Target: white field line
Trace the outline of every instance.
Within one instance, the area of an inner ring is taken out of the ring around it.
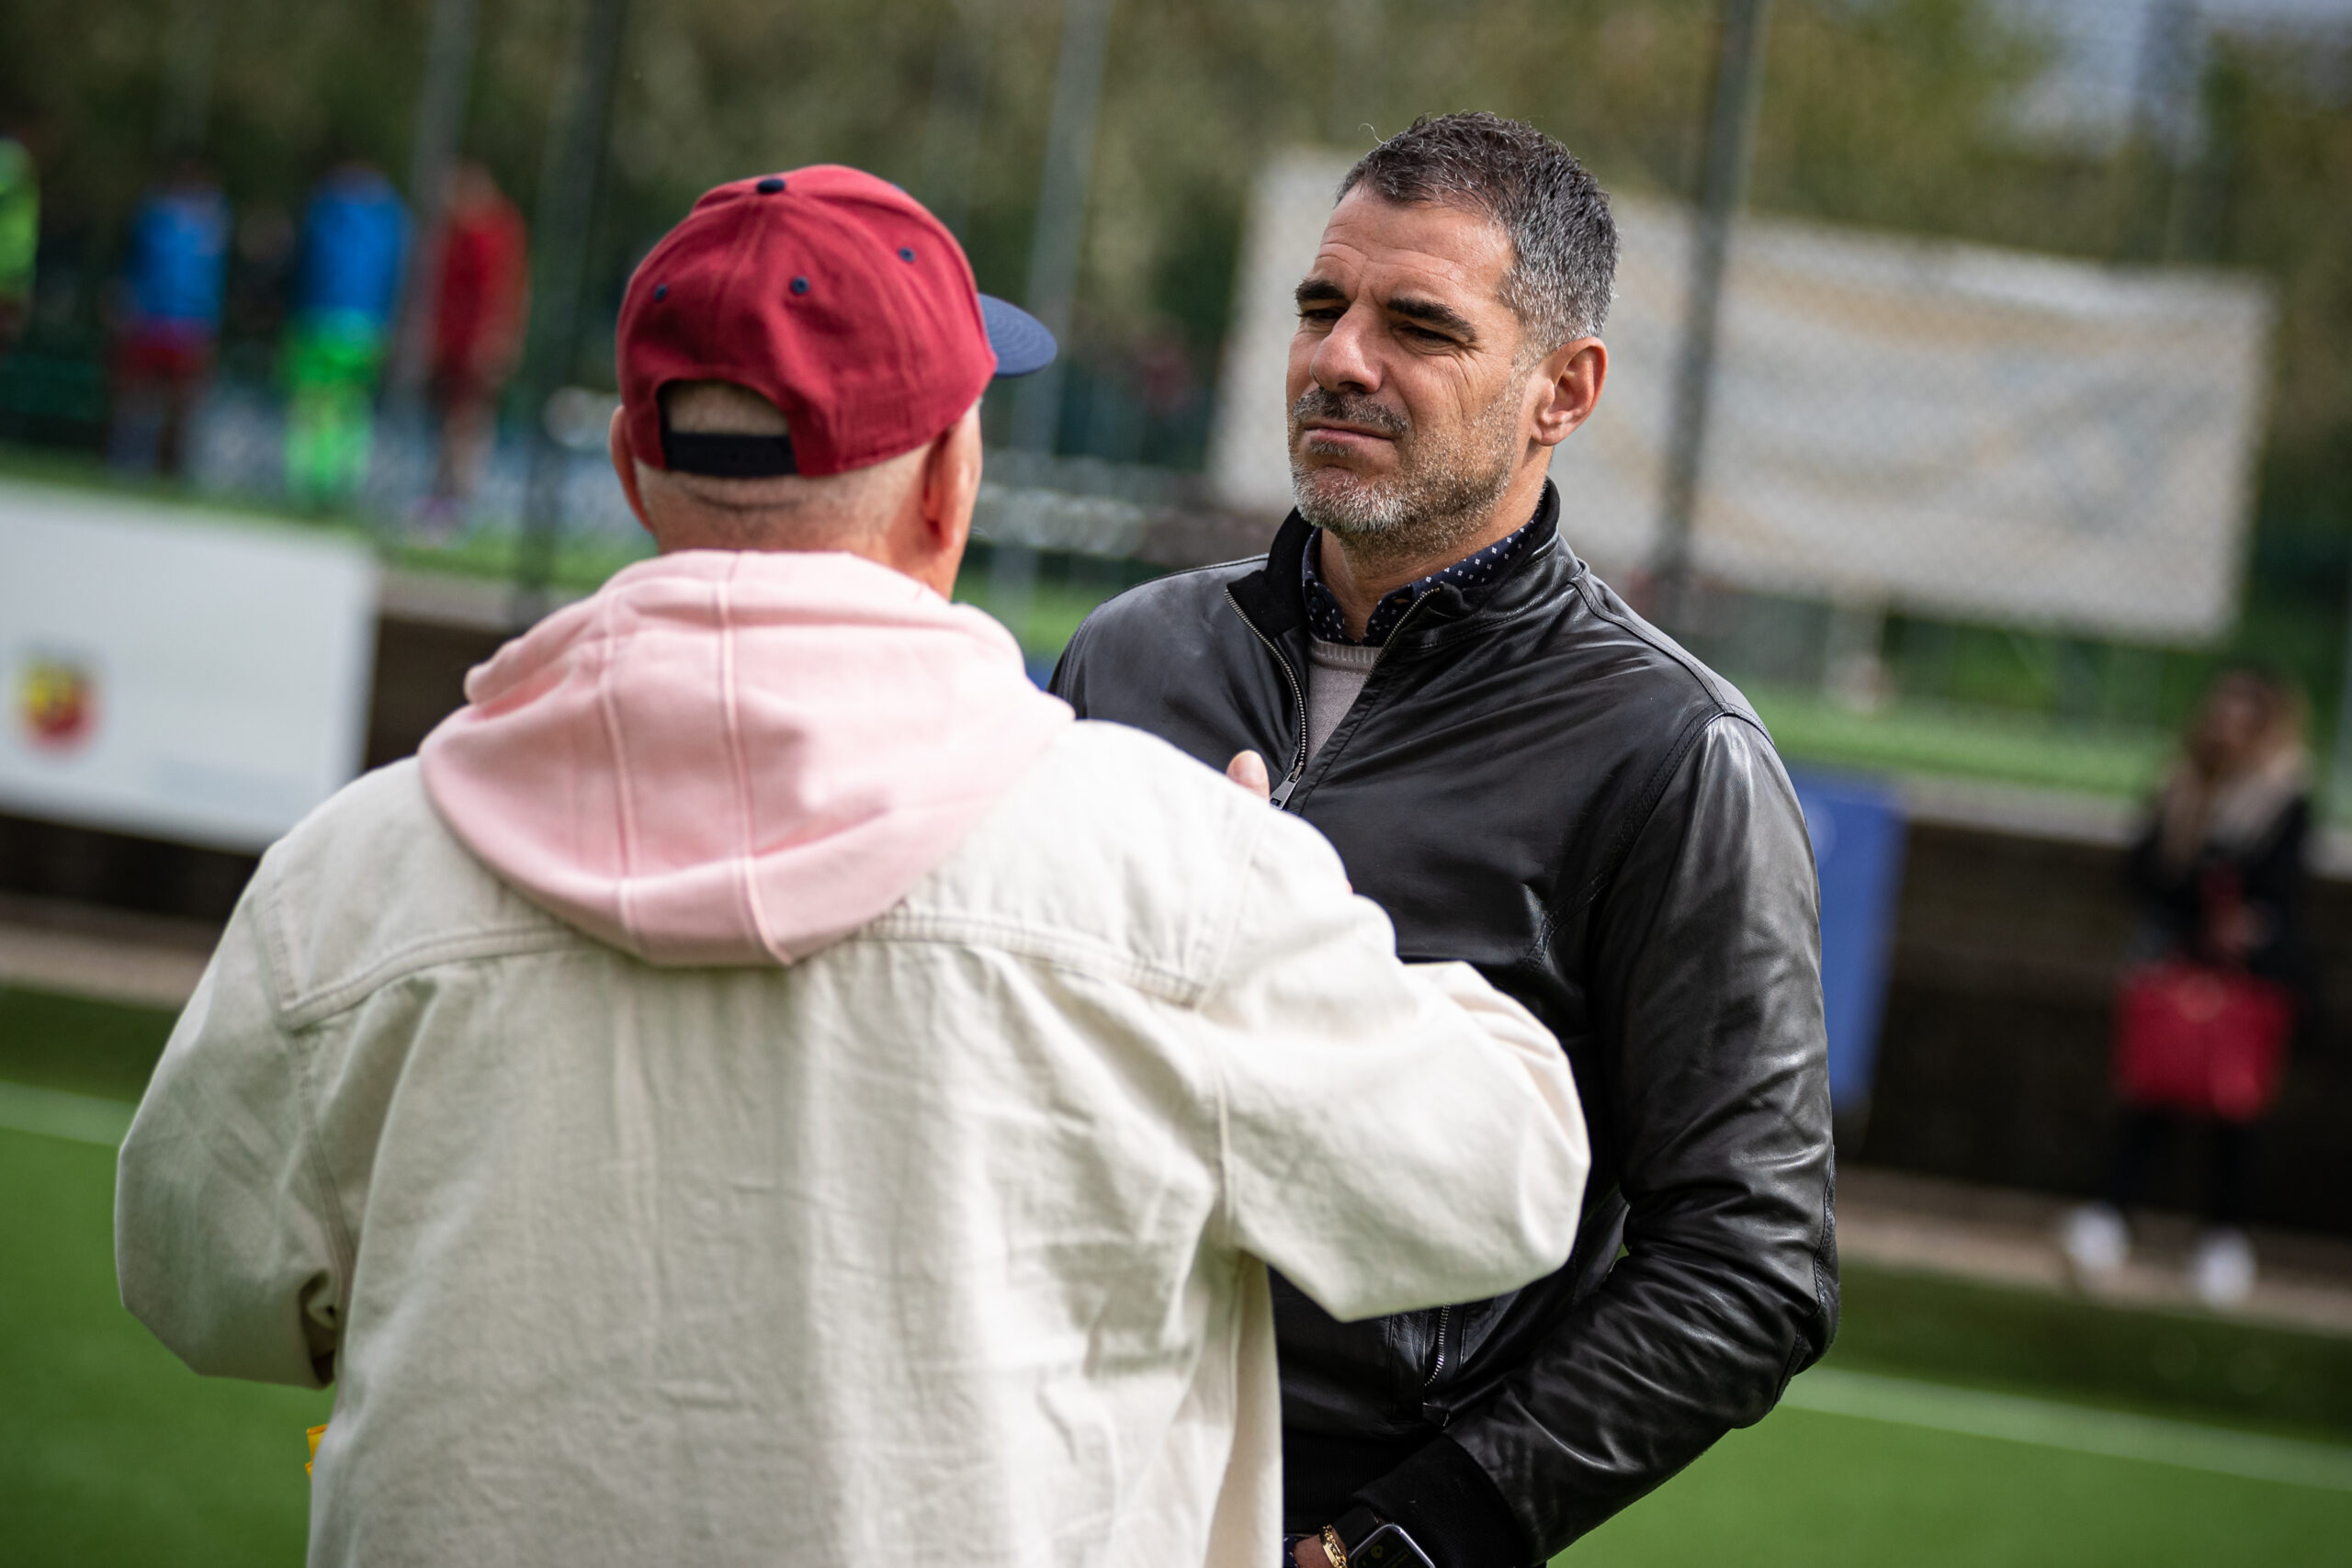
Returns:
[[[119,1147],[130,1126],[135,1107],[120,1100],[0,1081],[0,1130],[33,1134],[109,1147]]]
[[[2172,1420],[1825,1367],[1793,1381],[1781,1403],[1801,1410],[2324,1490],[2352,1492],[2352,1448],[2284,1438]]]

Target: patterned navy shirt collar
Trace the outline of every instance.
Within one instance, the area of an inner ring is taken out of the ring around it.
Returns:
[[[1432,573],[1390,592],[1380,600],[1370,614],[1362,645],[1380,648],[1418,599],[1442,584],[1452,584],[1466,591],[1490,583],[1509,570],[1530,542],[1536,519],[1532,519],[1507,537]],[[1355,642],[1346,634],[1344,615],[1336,598],[1318,574],[1317,562],[1323,530],[1318,527],[1310,532],[1302,558],[1302,587],[1310,630],[1318,639],[1335,643]]]

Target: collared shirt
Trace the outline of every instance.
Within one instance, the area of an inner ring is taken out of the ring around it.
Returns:
[[[1319,526],[1310,533],[1302,558],[1302,587],[1310,630],[1324,641],[1380,647],[1419,598],[1443,583],[1467,590],[1488,583],[1510,569],[1530,542],[1532,519],[1502,540],[1385,594],[1372,610],[1362,639],[1349,637],[1340,603],[1319,576],[1317,565],[1323,531]]]

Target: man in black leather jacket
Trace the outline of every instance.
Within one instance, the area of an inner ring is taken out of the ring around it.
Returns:
[[[1576,513],[1545,479],[1551,449],[1590,413],[1608,368],[1599,335],[1616,259],[1606,199],[1563,147],[1516,122],[1475,114],[1425,120],[1372,152],[1348,178],[1300,297],[1289,375],[1295,511],[1262,558],[1165,577],[1105,604],[1080,627],[1053,682],[1082,716],[1129,722],[1272,790],[1274,804],[1316,824],[1341,852],[1357,889],[1389,912],[1405,958],[1465,960],[1538,1014],[1566,1049],[1589,1118],[1595,1161],[1578,1247],[1560,1273],[1500,1299],[1343,1325],[1277,1279],[1287,1528],[1304,1568],[1338,1564],[1382,1522],[1396,1523],[1442,1568],[1539,1563],[1687,1464],[1730,1427],[1758,1421],[1833,1338],[1838,1299],[1815,874],[1803,818],[1769,739],[1741,695],[1634,613],[1570,549]]]

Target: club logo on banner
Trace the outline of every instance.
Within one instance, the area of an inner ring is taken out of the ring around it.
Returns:
[[[17,682],[17,712],[25,735],[37,749],[51,752],[74,751],[86,744],[96,730],[98,717],[97,682],[87,661],[49,652],[34,652],[24,659]]]

